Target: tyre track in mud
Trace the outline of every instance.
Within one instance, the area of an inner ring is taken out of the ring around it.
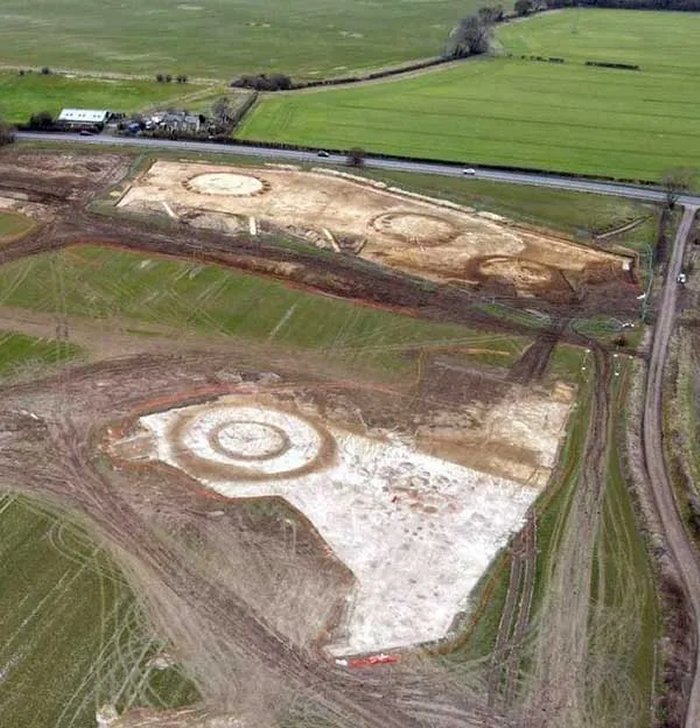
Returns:
[[[513,540],[510,550],[512,560],[508,587],[491,662],[488,680],[489,705],[500,705],[505,711],[511,706],[520,664],[520,650],[528,628],[533,595],[536,557],[536,524],[534,512],[530,512],[524,527]]]
[[[590,725],[585,694],[587,682],[588,617],[590,609],[592,573],[601,508],[606,486],[606,468],[611,432],[611,363],[608,356],[598,348],[593,347],[596,382],[594,388],[587,436],[581,459],[583,465],[566,519],[564,532],[559,543],[554,566],[538,622],[535,652],[536,671],[531,687],[524,725],[534,728],[566,726],[570,728]]]
[[[529,626],[532,603],[534,596],[536,561],[537,556],[536,541],[537,532],[536,517],[533,511],[529,517],[525,529],[521,532],[519,557],[522,564],[522,572],[520,595],[518,602],[517,616],[505,661],[505,680],[503,690],[504,708],[510,708],[514,702],[522,656],[521,651]]]

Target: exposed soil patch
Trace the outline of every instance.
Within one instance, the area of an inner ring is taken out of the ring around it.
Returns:
[[[343,250],[396,269],[439,282],[479,283],[492,280],[508,287],[520,296],[552,296],[555,301],[574,301],[580,289],[628,277],[634,264],[631,258],[585,246],[504,220],[456,209],[447,209],[426,199],[418,199],[345,178],[310,172],[264,169],[246,170],[219,166],[157,161],[135,181],[118,204],[123,210],[153,212],[166,203],[181,219],[190,220],[195,212],[199,224],[222,228],[216,217],[245,216],[270,230],[286,231],[305,239],[311,244],[338,252]],[[337,239],[363,241],[355,246],[339,245]]]

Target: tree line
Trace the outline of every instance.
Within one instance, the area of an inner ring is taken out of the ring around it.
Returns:
[[[570,7],[592,7],[637,10],[653,10],[684,11],[689,12],[700,11],[700,0],[546,0],[546,9],[556,9]]]

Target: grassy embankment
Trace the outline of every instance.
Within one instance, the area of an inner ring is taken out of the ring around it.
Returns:
[[[302,0],[280,4],[279,0],[198,0],[188,3],[153,0],[149,4],[121,3],[101,3],[98,13],[92,0],[63,0],[59,3],[28,3],[23,0],[3,0],[0,22],[0,64],[51,66],[73,69],[150,75],[160,72],[226,80],[241,72],[280,71],[299,78],[338,75],[439,55],[458,20],[483,4],[477,0],[412,0],[398,4],[393,0],[362,2],[354,0]]]
[[[470,329],[460,325],[436,323],[291,288],[279,282],[225,268],[107,248],[81,247],[25,259],[0,268],[0,303],[43,311],[60,311],[100,319],[116,316],[211,335],[237,336],[244,340],[257,340],[286,347],[323,350],[325,356],[351,365],[372,367],[388,375],[405,373],[416,366],[414,351],[420,348],[456,346],[477,361],[504,366],[512,364],[527,344],[528,339]],[[63,294],[54,286],[55,275],[60,274]]]
[[[241,138],[345,149],[357,145],[370,151],[481,164],[494,164],[657,181],[669,168],[688,167],[700,170],[700,138],[695,127],[700,105],[697,89],[700,78],[700,46],[694,41],[700,31],[700,17],[695,14],[590,9],[565,11],[498,28],[497,37],[508,57],[476,59],[455,68],[427,72],[410,78],[359,86],[264,98],[238,130]],[[584,66],[586,60],[640,64],[639,71]],[[543,55],[564,58],[566,63],[538,62],[518,56]]]
[[[614,430],[609,457],[607,486],[602,504],[600,525],[596,539],[589,626],[589,653],[587,658],[593,676],[588,693],[592,714],[605,717],[605,725],[650,725],[649,708],[654,679],[656,641],[659,635],[659,617],[651,564],[622,468],[618,443],[624,423],[624,398],[626,394],[626,369],[623,368],[614,388]],[[538,612],[557,558],[558,545],[567,525],[568,514],[576,488],[581,487],[581,459],[590,417],[590,389],[595,380],[585,375],[578,406],[572,417],[555,481],[535,504],[537,527],[537,559],[531,625],[536,630]],[[494,647],[509,581],[509,557],[506,551],[494,564],[488,576],[481,583],[479,618],[470,628],[467,638],[453,657],[459,660],[479,659],[489,654]],[[528,670],[531,658],[524,654],[523,669]]]

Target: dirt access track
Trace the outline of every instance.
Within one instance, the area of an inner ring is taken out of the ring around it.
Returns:
[[[621,280],[632,281],[633,258],[576,244],[555,235],[517,225],[501,217],[388,188],[384,184],[337,172],[305,171],[291,169],[241,168],[179,162],[159,161],[139,175],[117,204],[122,210],[165,213],[191,225],[231,232],[278,231],[302,237],[314,245],[350,254],[441,283],[468,284],[477,288],[495,284],[508,287],[519,297],[537,296],[561,302],[570,302],[582,288]]]

